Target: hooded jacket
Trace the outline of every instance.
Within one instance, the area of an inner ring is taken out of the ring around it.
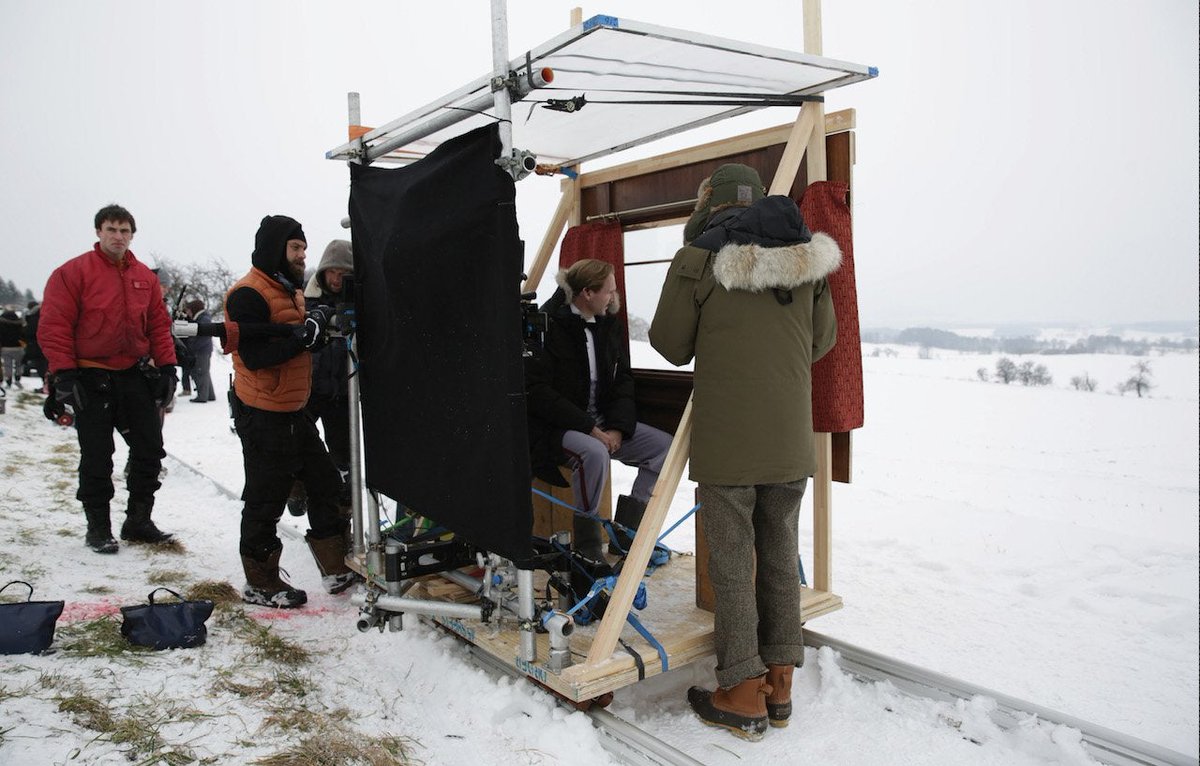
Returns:
[[[0,312],[0,347],[7,348],[19,348],[24,344],[23,335],[25,323],[12,309]]]
[[[289,239],[305,239],[300,223],[286,216],[267,216],[262,221],[256,236],[251,271],[232,287],[225,297],[225,316],[232,322],[302,325],[305,318],[304,294],[287,276],[286,244]],[[304,346],[301,333],[284,337],[242,337],[233,355],[235,378],[234,386],[238,399],[250,407],[277,412],[296,412],[303,408],[308,399],[311,385],[311,359]]]
[[[792,199],[769,195],[747,208],[728,209],[712,216],[702,234],[674,255],[650,330],[651,345],[670,362],[679,366],[695,358],[690,477],[700,483],[741,486],[793,482],[816,473],[811,404],[811,365],[835,345],[837,325],[826,277],[840,266],[841,253],[833,239],[823,233],[809,234]]]
[[[348,357],[346,345],[342,342],[331,342],[312,354],[312,382],[311,399],[345,399],[348,394]],[[332,268],[342,269],[347,275],[352,275],[354,266],[351,242],[345,240],[332,240],[325,249],[316,271],[306,284],[304,293],[306,307],[310,309],[318,305],[334,308],[343,300],[342,294],[331,292],[325,277],[327,271]]]
[[[563,270],[556,276],[559,287],[542,308],[549,319],[543,347],[527,358],[525,367],[531,458],[534,474],[549,483],[566,486],[556,466],[563,464],[562,439],[568,429],[588,434],[598,422],[587,411],[590,382],[590,372],[585,333],[590,324],[593,329],[597,368],[596,408],[605,429],[620,431],[625,439],[632,436],[637,425],[633,380],[621,326],[613,315],[596,316],[591,324],[570,310],[574,295],[565,278],[567,272]]]
[[[176,360],[170,320],[157,276],[128,250],[116,264],[101,250],[98,241],[91,250],[68,261],[52,273],[44,289],[38,339],[51,372],[80,367],[97,367],[117,370],[132,368],[140,358],[149,356],[157,366],[174,365]]]

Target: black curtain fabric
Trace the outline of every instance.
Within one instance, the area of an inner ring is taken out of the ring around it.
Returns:
[[[515,560],[526,560],[531,550],[532,518],[519,299],[523,255],[516,222],[514,181],[494,163],[501,148],[495,124],[447,141],[422,160],[397,170],[351,165],[350,215],[353,235],[366,483],[483,548]]]

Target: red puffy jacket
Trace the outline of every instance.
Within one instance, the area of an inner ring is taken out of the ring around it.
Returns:
[[[45,287],[37,336],[47,359],[50,372],[88,366],[127,370],[143,356],[150,356],[158,367],[176,363],[170,320],[157,276],[128,250],[120,262],[115,264],[102,252],[97,242],[93,250],[71,259],[53,272]]]

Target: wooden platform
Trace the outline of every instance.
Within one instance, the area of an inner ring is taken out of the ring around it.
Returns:
[[[537,660],[531,664],[518,658],[519,634],[516,617],[506,613],[489,623],[445,618],[425,618],[442,626],[499,660],[511,664],[524,674],[562,696],[579,703],[635,683],[639,680],[637,666],[633,657],[620,646],[607,660],[590,666],[584,664],[598,624],[577,627],[570,638],[573,657],[577,663],[560,673],[551,672],[545,664],[549,655],[549,639],[544,633],[537,636]],[[657,569],[646,582],[648,601],[646,609],[632,612],[665,649],[669,670],[714,655],[712,614],[695,606],[695,557],[690,555],[672,557],[671,563]],[[434,575],[421,579],[405,596],[469,603],[474,597],[462,587]],[[626,622],[620,638],[641,656],[646,678],[664,672],[659,653]],[[842,607],[842,597],[804,587],[802,591],[802,612],[805,622]],[[543,591],[545,576],[540,573],[534,578],[539,591]],[[366,575],[362,562],[350,560],[351,567]]]

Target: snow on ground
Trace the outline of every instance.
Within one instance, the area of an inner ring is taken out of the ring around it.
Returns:
[[[913,348],[865,360],[867,424],[855,437],[854,484],[835,486],[834,586],[847,608],[810,624],[819,631],[1195,755],[1197,738],[1197,357],[1173,355],[1152,358],[1158,387],[1149,399],[1103,393],[1134,361],[1127,357],[1031,357],[1052,368],[1055,387],[1034,389],[978,382],[974,369],[994,365],[995,357],[946,354],[919,360]],[[493,678],[470,664],[457,640],[409,620],[403,633],[357,633],[349,599],[321,594],[315,569],[301,543],[286,535],[283,565],[310,595],[308,608],[290,613],[247,607],[251,623],[314,653],[311,663],[266,660],[234,620],[210,619],[210,642],[200,649],[86,658],[62,649],[73,629],[143,598],[158,581],[183,588],[205,579],[242,584],[236,544],[240,504],[221,489],[241,490],[240,447],[222,402],[200,405],[181,400],[167,421],[168,472],[155,518],[185,542],[183,555],[126,545],[117,556],[94,555],[82,547],[83,519],[74,500],[74,434],[42,419],[38,397],[13,394],[0,421],[0,578],[32,580],[39,598],[67,600],[54,655],[0,657],[0,764],[125,763],[138,744],[84,727],[82,714],[58,709],[83,690],[118,716],[153,722],[162,740],[145,744],[134,761],[178,750],[207,763],[249,763],[299,745],[312,754],[347,732],[366,738],[397,737],[411,761],[429,764],[609,763],[586,716],[566,711],[527,682]],[[711,661],[656,677],[618,693],[612,710],[705,763],[790,762],[964,764],[1087,763],[1073,730],[1030,723],[1012,733],[999,732],[987,720],[988,699],[952,706],[905,698],[887,685],[859,684],[838,669],[836,653],[810,651],[794,690],[794,724],[753,745],[699,724],[687,709],[683,691],[692,683],[711,684]],[[1064,387],[1085,360],[1102,391],[1082,393]],[[671,512],[676,518],[691,507],[692,485],[683,481]],[[219,393],[227,387],[228,359],[213,357]],[[667,542],[690,550],[691,524],[684,524]],[[626,489],[633,475],[615,470],[615,491]]]

